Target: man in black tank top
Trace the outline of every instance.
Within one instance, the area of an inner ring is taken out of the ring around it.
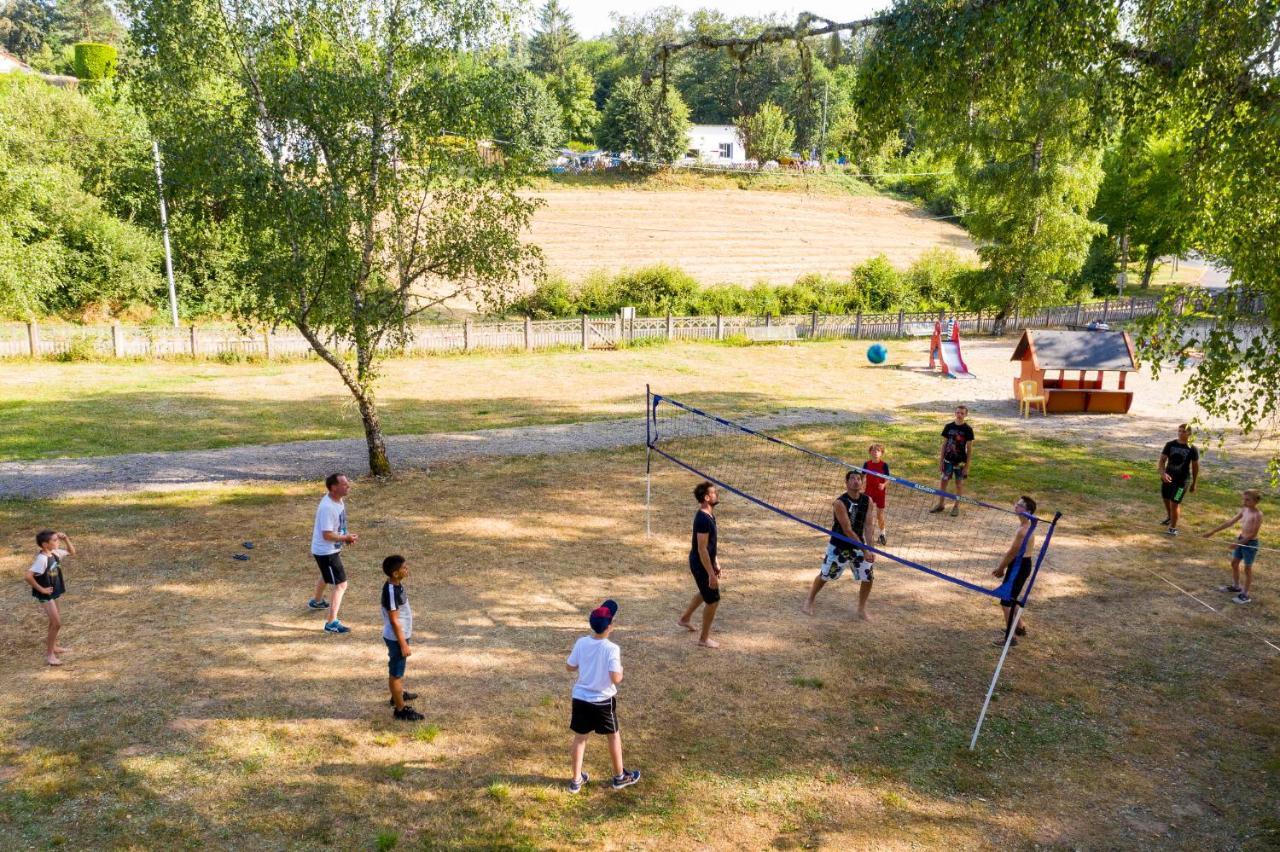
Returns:
[[[1000,637],[991,643],[997,646],[1004,645],[1019,605],[1018,600],[1032,571],[1035,544],[1031,519],[1037,508],[1036,500],[1023,494],[1013,507],[1019,518],[1019,528],[998,567],[993,572],[994,577],[1003,578],[1007,571],[1012,572],[1012,581],[1006,597],[1001,600],[1001,606],[1005,608],[1005,628]],[[1026,618],[1022,617],[1015,631],[1017,636],[1025,636],[1027,631]],[[1016,645],[1018,640],[1013,638],[1009,646]]]
[[[832,533],[822,567],[813,581],[806,604],[801,608],[805,614],[812,615],[815,598],[826,583],[840,578],[848,567],[860,584],[857,618],[867,621],[866,606],[872,586],[875,554],[862,548],[865,523],[872,502],[864,491],[865,478],[859,471],[849,470],[845,477],[846,491],[832,502],[833,516]]]

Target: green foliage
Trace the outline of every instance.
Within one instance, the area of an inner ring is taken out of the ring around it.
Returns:
[[[589,73],[580,65],[572,64],[560,72],[547,76],[546,83],[548,90],[560,108],[562,126],[570,139],[583,140],[592,138],[600,117],[594,101],[594,83]]]
[[[118,52],[111,44],[83,43],[74,44],[74,68],[76,76],[82,80],[95,82],[115,77]]]
[[[534,73],[552,76],[561,75],[566,69],[570,60],[570,51],[579,38],[573,27],[571,14],[556,0],[548,0],[539,11],[537,24],[528,46],[530,59],[529,66]]]
[[[604,149],[615,152],[631,152],[634,157],[645,161],[672,163],[683,155],[687,147],[688,109],[675,88],[668,88],[664,98],[660,84],[644,86],[637,76],[617,81],[605,106],[597,132],[597,142]]]
[[[46,51],[51,53],[54,16],[52,7],[39,0],[8,0],[0,6],[0,47],[27,62],[38,61]]]
[[[0,76],[0,198],[0,314],[12,316],[78,315],[101,308],[114,312],[132,304],[154,302],[161,283],[159,245],[153,234],[133,220],[155,208],[142,202],[149,156],[145,126],[127,105],[58,88],[24,74]]]
[[[525,71],[481,64],[513,10],[499,0],[447,0],[434,4],[385,7],[373,0],[355,3],[324,0],[295,9],[285,22],[269,0],[251,0],[228,7],[211,0],[152,0],[135,8],[132,33],[144,58],[139,75],[174,181],[184,187],[184,206],[209,208],[215,234],[234,233],[233,273],[227,282],[238,316],[250,323],[295,325],[352,392],[365,430],[371,471],[390,472],[374,391],[381,359],[406,337],[407,319],[453,295],[469,295],[475,302],[501,305],[522,275],[537,275],[540,256],[519,238],[538,202],[518,194],[526,172],[555,140],[560,112],[538,79]],[[499,152],[447,132],[513,140]],[[465,43],[474,50],[461,59],[455,49]]]
[[[791,154],[795,140],[795,132],[790,120],[776,104],[767,101],[754,114],[740,119],[737,124],[748,157],[762,163],[779,160]]]
[[[548,278],[509,306],[508,313],[542,319],[613,314],[628,306],[636,308],[639,316],[686,315],[775,315],[808,313],[849,314],[860,312],[913,311],[964,308],[961,296],[975,297],[961,282],[974,272],[949,251],[935,250],[925,254],[905,272],[897,272],[882,255],[855,267],[846,281],[820,275],[805,275],[788,287],[759,283],[749,287],[733,284],[702,287],[678,268],[661,265],[609,275],[602,272],[591,274],[575,286],[560,278]]]

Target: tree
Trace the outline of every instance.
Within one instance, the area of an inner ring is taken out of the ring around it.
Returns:
[[[293,324],[341,378],[355,399],[363,423],[371,472],[381,476],[391,472],[374,390],[382,358],[408,337],[407,320],[455,295],[500,305],[521,275],[537,272],[537,254],[519,240],[538,202],[519,195],[522,170],[537,159],[532,147],[516,142],[496,153],[467,137],[490,137],[489,118],[509,112],[510,76],[476,73],[454,52],[459,45],[484,45],[510,16],[510,8],[489,0],[448,0],[426,5],[394,0],[321,0],[284,9],[270,0],[140,0],[133,11],[134,35],[147,62],[138,70],[173,179],[222,204],[241,244],[236,264],[239,313],[245,323]]]
[[[795,134],[791,122],[777,105],[769,102],[761,106],[754,115],[739,119],[737,127],[742,139],[748,157],[763,163],[767,161],[776,161],[791,154],[795,140]]]
[[[588,72],[579,65],[571,64],[560,73],[547,78],[547,89],[559,106],[563,128],[570,138],[578,140],[591,139],[600,117],[593,98],[595,85]]]
[[[1128,242],[1131,252],[1141,245],[1144,262],[1140,286],[1148,286],[1158,258],[1166,254],[1180,255],[1187,249],[1195,214],[1190,208],[1183,186],[1183,175],[1186,171],[1185,152],[1176,135],[1148,135],[1134,129],[1121,135],[1116,144],[1107,150],[1103,162],[1104,178],[1098,193],[1093,215],[1106,223],[1109,236],[1118,243]]]
[[[597,133],[597,143],[604,149],[617,152],[629,151],[636,158],[644,161],[671,164],[687,151],[688,109],[677,91],[668,88],[664,96],[660,85],[645,86],[637,77],[622,79],[616,84],[604,109]]]
[[[6,0],[0,6],[0,46],[24,61],[29,61],[40,56],[50,38],[54,20],[53,8],[39,0]]]
[[[658,47],[649,67],[652,74],[687,49],[751,51],[760,47],[846,32],[868,39],[864,69],[881,84],[864,88],[860,102],[865,118],[896,109],[898,121],[863,123],[903,130],[902,112],[911,111],[914,132],[930,138],[957,139],[957,123],[966,125],[976,110],[1049,73],[1062,79],[1061,89],[1084,103],[1086,112],[1064,111],[1085,118],[1074,132],[1078,145],[1100,151],[1109,125],[1174,117],[1186,154],[1180,177],[1192,215],[1190,245],[1205,255],[1229,265],[1238,284],[1213,306],[1210,320],[1180,310],[1191,294],[1171,294],[1138,342],[1156,372],[1164,358],[1175,357],[1180,368],[1193,368],[1186,395],[1212,415],[1229,418],[1247,432],[1280,415],[1280,241],[1280,129],[1280,20],[1274,2],[1222,3],[1217,0],[1084,0],[1072,3],[1044,3],[1037,0],[902,0],[886,11],[856,21],[834,22],[803,13],[793,26],[729,38],[668,41]],[[1185,356],[1194,348],[1202,356],[1194,361]],[[1272,471],[1280,478],[1280,454]]]
[[[579,38],[573,27],[571,15],[557,0],[547,0],[539,12],[538,25],[528,43],[530,70],[542,75],[558,75],[564,72],[570,60],[570,51]]]
[[[55,10],[57,22],[59,41],[68,44],[76,42],[100,42],[114,44],[121,42],[125,32],[124,28],[109,5],[105,0],[57,0]]]

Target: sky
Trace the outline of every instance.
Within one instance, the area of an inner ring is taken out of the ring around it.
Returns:
[[[771,13],[778,13],[793,21],[802,10],[838,21],[856,20],[887,8],[891,0],[809,0],[805,3],[789,0],[668,0],[664,3],[659,0],[560,0],[574,17],[575,27],[582,37],[589,38],[607,33],[612,27],[611,12],[632,17],[663,6],[678,6],[688,12],[703,8],[713,8],[731,16],[758,16]],[[533,4],[535,9],[542,4],[535,0]]]

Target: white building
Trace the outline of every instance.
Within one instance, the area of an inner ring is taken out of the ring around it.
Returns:
[[[731,166],[740,166],[746,163],[746,152],[737,128],[732,125],[691,125],[687,132],[688,141],[686,155],[680,162],[687,165],[700,162],[708,165]]]

